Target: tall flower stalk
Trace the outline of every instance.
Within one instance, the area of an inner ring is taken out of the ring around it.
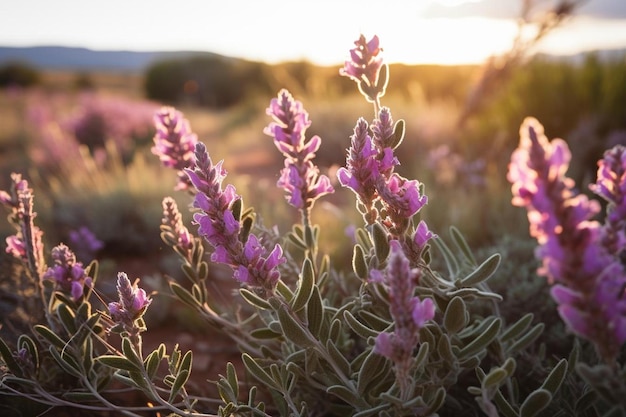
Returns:
[[[198,233],[208,241],[214,249],[211,257],[212,261],[229,265],[234,271],[234,278],[241,283],[264,290],[269,294],[273,293],[280,277],[278,266],[286,261],[281,246],[277,244],[269,254],[255,235],[250,233],[245,241],[240,240],[241,225],[239,217],[242,205],[241,198],[230,183],[222,190],[222,183],[227,173],[222,167],[222,161],[214,165],[203,143],[197,143],[195,151],[195,169],[186,169],[187,174],[196,190],[193,206],[199,210],[193,217],[195,222],[198,226]]]
[[[327,175],[320,174],[319,169],[312,161],[322,141],[318,135],[307,140],[306,131],[311,124],[307,113],[304,109],[302,103],[296,100],[287,90],[283,89],[278,93],[278,97],[271,100],[270,105],[265,112],[274,119],[263,131],[268,135],[273,137],[275,145],[285,158],[284,167],[277,185],[286,191],[288,203],[301,211],[303,225],[310,228],[310,212],[316,200],[322,196],[335,192]]]
[[[613,363],[626,337],[626,298],[623,293],[626,283],[626,274],[615,247],[615,239],[606,236],[621,233],[612,231],[619,220],[613,215],[622,211],[623,166],[621,162],[621,152],[609,153],[600,167],[600,174],[594,190],[614,204],[605,226],[591,219],[599,212],[599,204],[576,192],[572,180],[565,176],[571,156],[567,143],[559,139],[548,141],[539,122],[532,118],[527,118],[520,128],[520,145],[513,154],[509,168],[508,179],[512,184],[513,204],[527,208],[531,234],[540,243],[535,255],[543,261],[539,273],[546,276],[553,285],[551,295],[559,305],[558,311],[570,330],[593,343],[599,355],[608,363]]]

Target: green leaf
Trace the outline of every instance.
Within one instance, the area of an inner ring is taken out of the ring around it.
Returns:
[[[144,367],[149,378],[151,380],[155,377],[159,366],[160,361],[159,354],[158,350],[155,350],[148,355],[144,363]]]
[[[377,353],[376,354],[372,348],[359,369],[357,380],[357,390],[359,395],[363,395],[368,389],[368,388],[375,379],[384,372],[386,359],[381,355]]]
[[[297,321],[289,312],[285,306],[281,306],[278,311],[278,318],[280,322],[283,333],[286,337],[298,346],[305,347],[314,345],[314,341],[311,340],[303,324]]]
[[[523,403],[520,408],[520,417],[534,417],[540,412],[548,406],[552,399],[552,396],[549,391],[539,388],[531,393],[526,399]]]
[[[172,386],[168,402],[171,404],[189,378],[190,372],[187,370],[181,370],[176,377]]]
[[[415,368],[418,369],[422,367],[426,362],[428,356],[429,350],[429,343],[425,342],[421,342],[417,355],[415,357]]]
[[[335,396],[345,401],[351,405],[355,405],[360,403],[359,399],[353,391],[342,385],[334,385],[327,387],[326,392]]]
[[[0,338],[0,355],[9,369],[14,375],[22,378],[23,374],[19,365],[15,359],[10,349],[6,344],[3,339]]]
[[[272,308],[269,302],[263,299],[249,290],[245,288],[240,288],[239,291],[242,297],[251,305],[265,310],[269,310]]]
[[[437,350],[441,358],[450,364],[454,364],[457,362],[457,358],[455,356],[452,351],[450,339],[447,334],[440,335],[437,345]]]
[[[238,378],[237,377],[236,371],[234,366],[231,362],[227,362],[227,375],[226,377],[228,382],[234,393],[235,398],[237,398],[239,394]]]
[[[515,338],[524,332],[528,327],[533,320],[534,314],[532,313],[527,313],[515,323],[509,327],[505,330],[499,340],[503,343]]]
[[[494,368],[486,375],[481,384],[483,389],[491,388],[495,386],[499,386],[508,376],[507,371],[501,368]]]
[[[476,266],[477,262],[467,242],[459,230],[454,226],[450,226],[450,234],[454,243],[466,259],[472,266]]]
[[[463,328],[467,323],[467,311],[465,303],[462,298],[457,296],[453,298],[450,302],[447,307],[444,315],[444,319],[443,323],[445,328],[449,333],[454,334]]]
[[[64,303],[60,303],[57,308],[57,315],[64,327],[68,333],[73,334],[77,331],[75,320],[76,317],[73,311]]]
[[[122,337],[122,351],[125,357],[130,361],[140,370],[143,366],[143,362],[140,358],[132,345],[132,343],[128,337]]]
[[[358,244],[356,244],[353,251],[352,264],[353,269],[358,278],[363,280],[368,278],[369,274],[368,268],[365,259],[365,255],[362,246]]]
[[[178,369],[178,372],[186,371],[190,373],[191,373],[193,355],[191,350],[190,350],[185,353],[185,354],[182,359],[182,360]]]
[[[300,276],[299,285],[291,304],[293,310],[297,312],[303,309],[307,304],[312,294],[313,288],[315,284],[315,280],[313,268],[313,265],[310,259],[306,258],[304,261],[302,268],[302,272]]]
[[[126,358],[121,356],[111,355],[103,355],[94,359],[99,362],[107,366],[115,369],[119,369],[127,371],[138,371],[139,369],[135,364]]]
[[[379,333],[376,331],[358,321],[349,311],[345,310],[343,314],[344,319],[348,325],[356,334],[365,339],[367,339],[370,337],[377,337]]]
[[[553,369],[544,381],[541,387],[549,392],[553,395],[557,392],[565,378],[568,368],[568,364],[566,359],[561,359]]]
[[[92,402],[99,402],[100,400],[96,395],[90,392],[66,392],[62,394],[62,398],[69,401],[77,403]]]
[[[17,345],[19,349],[26,349],[34,366],[35,370],[39,368],[39,357],[38,350],[33,340],[28,336],[23,334],[19,336],[18,340]]]
[[[387,259],[390,249],[390,247],[388,239],[388,235],[383,226],[378,223],[374,223],[372,227],[372,236],[374,244],[375,252],[377,258],[381,264]]]
[[[539,323],[534,326],[531,330],[519,339],[511,346],[507,349],[506,349],[509,354],[515,353],[519,351],[524,349],[537,339],[543,331],[545,327],[545,323]]]
[[[461,280],[461,285],[465,287],[474,286],[490,278],[497,269],[500,263],[501,256],[496,253],[491,256],[486,260],[477,268],[471,273],[467,276]]]
[[[69,355],[64,354],[63,356],[58,352],[54,346],[50,346],[49,350],[52,356],[59,366],[67,373],[75,377],[80,378],[82,373],[78,364],[73,358]]]
[[[443,256],[448,270],[448,274],[450,277],[454,277],[457,275],[459,268],[458,262],[452,252],[441,238],[438,237],[431,240],[439,250]]]
[[[498,410],[503,414],[503,417],[519,417],[517,412],[501,393],[500,391],[497,391],[494,397],[494,401],[497,406]]]
[[[462,348],[458,356],[460,358],[468,357],[473,355],[477,353],[481,350],[487,347],[496,337],[500,329],[501,325],[501,320],[498,318],[492,322],[489,326],[481,335],[477,337],[471,342]]]
[[[171,289],[175,296],[185,303],[194,308],[200,306],[199,302],[195,299],[191,293],[176,282],[171,281],[169,284]]]
[[[393,139],[391,143],[391,147],[392,149],[396,149],[402,142],[404,138],[405,134],[405,124],[404,120],[400,119],[395,123],[394,128],[393,135]]]
[[[326,343],[326,348],[333,360],[340,368],[345,375],[350,375],[350,364],[348,361],[339,350],[330,338]]]
[[[359,310],[358,313],[360,317],[370,326],[376,330],[383,331],[389,327],[391,323],[384,319],[366,310]]]
[[[308,326],[310,331],[315,337],[319,337],[320,332],[324,319],[324,308],[322,298],[319,289],[315,286],[314,286],[312,294],[307,305],[307,314]]]
[[[431,415],[433,414],[442,407],[445,401],[446,395],[446,391],[443,387],[439,387],[430,402],[429,406],[424,415]]]
[[[244,365],[248,372],[260,381],[269,387],[278,390],[282,389],[273,378],[247,353],[243,353],[242,358]]]

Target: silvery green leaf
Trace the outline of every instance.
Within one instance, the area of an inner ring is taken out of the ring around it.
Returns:
[[[193,359],[193,355],[191,350],[190,350],[186,352],[181,361],[177,371],[180,372],[187,370],[185,371],[191,372],[192,365]]]
[[[356,244],[353,251],[352,264],[353,269],[358,278],[364,280],[368,278],[369,274],[368,268],[365,259],[365,255],[362,247],[358,244]]]
[[[320,331],[321,330],[324,318],[324,308],[321,295],[319,289],[314,285],[312,293],[307,305],[307,317],[309,329],[312,334],[316,337],[319,337]]]
[[[342,323],[339,319],[335,318],[331,323],[329,331],[329,336],[328,338],[333,341],[337,341],[339,339],[340,335],[342,332]]]
[[[359,398],[355,394],[355,393],[346,387],[342,385],[331,385],[326,390],[327,393],[334,395],[343,400],[347,402],[348,404],[353,405],[360,403]]]
[[[188,370],[182,370],[177,374],[171,389],[169,398],[168,403],[172,403],[175,398],[188,380],[190,373]]]
[[[288,233],[287,236],[288,240],[295,246],[301,250],[306,250],[307,248],[305,241],[300,238],[299,236],[294,233]]]
[[[369,353],[360,367],[357,378],[357,390],[360,395],[363,395],[368,389],[371,383],[385,370],[385,359],[382,355],[375,353],[373,349],[369,351]]]
[[[516,368],[516,362],[514,358],[510,357],[504,362],[504,364],[500,367],[506,371],[508,376],[512,376]]]
[[[443,256],[448,270],[448,274],[450,277],[454,277],[458,274],[459,266],[457,261],[455,257],[451,251],[442,239],[437,237],[431,240],[439,250]]]
[[[265,384],[269,387],[278,390],[282,389],[277,383],[251,356],[246,353],[242,353],[242,358],[244,365],[250,374],[251,374],[255,377],[261,382]]]
[[[431,415],[437,412],[443,405],[445,401],[446,395],[446,391],[443,387],[439,387],[433,396],[429,403],[428,409],[425,411],[424,415]]]
[[[60,303],[57,308],[56,312],[61,322],[68,333],[73,334],[77,331],[75,320],[76,317],[74,312],[64,303]]]
[[[200,304],[198,302],[191,293],[176,282],[169,282],[170,288],[175,295],[182,301],[192,307],[196,307]]]
[[[143,366],[143,362],[140,358],[132,345],[132,343],[128,337],[122,337],[122,351],[125,357],[135,365],[140,370]]]
[[[404,120],[400,119],[394,124],[393,139],[391,145],[391,149],[396,149],[402,142],[404,138],[405,134],[405,124]]]
[[[472,266],[476,266],[477,264],[476,260],[467,242],[459,230],[455,226],[451,226],[449,230],[453,241],[459,250],[463,255],[468,263]]]
[[[18,377],[22,377],[23,375],[22,371],[19,365],[13,356],[10,349],[6,344],[2,338],[0,338],[0,355],[9,369],[14,375]]]
[[[450,341],[449,336],[444,333],[439,339],[437,346],[437,350],[441,358],[450,364],[453,364],[457,362],[457,359],[453,353]]]
[[[216,386],[217,384],[218,393],[223,402],[227,404],[233,404],[237,401],[237,397],[233,391],[231,385],[222,377],[217,381]]]
[[[54,346],[50,346],[49,351],[53,358],[62,369],[67,373],[75,377],[80,378],[82,373],[80,367],[74,358],[72,358],[69,354],[65,354],[61,355]]]
[[[392,405],[384,403],[379,405],[359,412],[353,415],[352,417],[367,417],[375,415],[382,415],[381,413]]]
[[[465,303],[462,298],[457,296],[452,299],[449,303],[444,314],[444,326],[447,331],[452,334],[456,333],[464,327],[467,323],[467,311]]]
[[[199,285],[196,283],[194,283],[191,288],[193,298],[198,301],[197,302],[198,304],[203,305],[206,301],[206,292],[203,285]]]
[[[543,383],[541,388],[547,390],[553,395],[557,392],[565,378],[567,372],[568,364],[566,359],[561,359],[546,378]]]
[[[286,306],[282,306],[278,311],[278,318],[280,322],[283,333],[286,337],[298,346],[304,347],[313,345],[314,341],[310,339],[309,335],[303,324],[297,321],[287,310]]]
[[[552,396],[549,391],[539,388],[531,393],[526,399],[523,403],[520,408],[520,417],[533,417],[548,406],[552,399]]]
[[[469,393],[475,396],[481,396],[482,394],[482,389],[478,387],[474,386],[471,386],[467,387],[468,394]]]
[[[365,253],[366,253],[373,247],[372,245],[372,241],[370,236],[365,229],[361,228],[357,228],[355,232],[357,244],[363,248],[364,252]]]
[[[507,400],[501,393],[500,391],[497,391],[494,396],[494,401],[497,406],[498,411],[502,413],[503,417],[519,417],[517,412]]]
[[[265,310],[269,310],[272,308],[269,302],[263,299],[249,290],[245,288],[240,288],[239,291],[241,296],[251,305]]]
[[[18,338],[17,346],[21,349],[26,349],[29,354],[31,362],[32,362],[36,370],[39,368],[39,356],[38,351],[34,342],[29,336],[22,334]],[[2,351],[1,346],[0,348],[0,354]]]
[[[361,319],[362,319],[370,326],[374,329],[379,331],[383,331],[389,327],[391,323],[384,319],[366,310],[359,310],[358,313]]]
[[[278,332],[276,332],[273,330],[269,328],[258,328],[260,329],[255,329],[251,331],[250,332],[250,336],[257,339],[263,339],[265,340],[270,339],[274,339],[278,338],[282,336],[282,333]],[[277,322],[275,323],[279,326],[281,325]]]
[[[135,364],[126,358],[121,356],[111,355],[103,355],[94,359],[99,362],[107,366],[115,369],[119,369],[127,371],[138,371],[139,369]]]
[[[378,336],[379,332],[376,331],[358,321],[349,311],[345,310],[343,313],[344,319],[348,325],[356,334],[365,339]]]
[[[501,320],[498,318],[491,323],[483,333],[478,336],[468,344],[463,347],[459,353],[459,357],[468,357],[473,355],[477,353],[481,350],[485,348],[496,338],[501,326]]]
[[[543,331],[545,327],[545,323],[538,323],[529,331],[512,345],[506,349],[509,354],[512,354],[524,349],[536,340],[540,335]]]
[[[500,337],[500,341],[503,343],[515,338],[524,332],[528,327],[532,321],[534,316],[533,313],[527,313],[515,323],[507,328]]]
[[[82,353],[81,351],[83,369],[88,376],[91,371],[93,366],[93,345],[92,338],[87,338],[84,342],[82,346]]]
[[[429,349],[429,343],[425,342],[421,342],[419,348],[417,355],[415,356],[415,360],[414,365],[416,369],[420,369],[423,365],[424,366],[428,357]]]
[[[387,259],[390,249],[388,234],[381,224],[375,222],[372,227],[372,236],[374,244],[375,252],[377,258],[380,264],[381,264]]]
[[[160,361],[159,357],[159,353],[156,349],[148,355],[144,362],[144,366],[147,374],[151,381],[156,375]]]
[[[99,402],[100,400],[96,395],[90,392],[83,392],[69,391],[71,392],[66,392],[62,394],[62,398],[66,400],[71,402],[80,403]]]
[[[501,368],[494,368],[484,378],[481,383],[483,389],[488,389],[493,387],[498,386],[508,377],[507,371]]]
[[[238,380],[235,368],[232,362],[228,362],[227,365],[227,373],[226,378],[233,391],[235,395],[235,398],[237,398],[239,394],[239,389]]]
[[[580,397],[576,402],[575,407],[576,415],[582,415],[597,402],[598,394],[593,390],[589,390]]]
[[[486,260],[471,273],[467,276],[461,280],[461,285],[465,287],[474,286],[489,279],[497,269],[500,263],[501,256],[496,253],[491,256]]]
[[[326,343],[326,348],[333,360],[341,369],[344,375],[350,375],[350,364],[348,361],[339,350],[330,338]]]
[[[315,280],[312,262],[307,257],[304,261],[302,268],[302,273],[300,274],[299,285],[295,295],[292,300],[291,305],[293,310],[297,312],[303,309],[307,304],[312,294],[315,283]]]

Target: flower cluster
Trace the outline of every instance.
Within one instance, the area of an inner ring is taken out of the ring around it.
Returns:
[[[274,119],[263,131],[274,139],[275,145],[285,158],[285,166],[282,170],[277,185],[286,191],[289,204],[301,210],[308,220],[308,213],[316,200],[321,196],[335,192],[328,177],[320,174],[319,169],[312,161],[321,143],[321,139],[317,135],[307,140],[305,134],[311,123],[308,118],[308,114],[303,108],[302,103],[294,99],[288,91],[283,89],[278,94],[277,98],[272,99],[266,113]]]
[[[118,301],[112,302],[108,304],[108,310],[112,320],[119,329],[132,335],[136,335],[143,330],[142,326],[138,325],[137,321],[142,318],[146,310],[153,300],[148,297],[144,289],[138,287],[136,283],[132,285],[126,273],[119,272],[116,287],[118,295]]]
[[[98,239],[94,233],[87,227],[83,226],[76,230],[71,230],[69,233],[70,246],[73,248],[77,258],[83,262],[87,262],[93,258],[97,252],[104,247],[104,242]]]
[[[240,222],[241,198],[230,183],[222,190],[222,183],[227,173],[222,167],[222,161],[214,165],[203,143],[197,143],[195,153],[195,166],[193,170],[188,168],[185,170],[196,190],[193,206],[201,211],[194,214],[194,220],[198,227],[198,233],[203,237],[213,246],[214,250],[211,256],[211,261],[230,265],[234,270],[234,277],[240,282],[272,292],[280,278],[278,266],[286,261],[283,255],[282,248],[277,243],[269,254],[266,248],[261,245],[255,234],[249,234],[245,242],[240,241],[241,226]]]
[[[414,295],[416,285],[421,274],[420,269],[412,269],[399,241],[393,239],[390,243],[390,254],[387,267],[383,272],[377,271],[372,271],[374,280],[385,284],[388,288],[390,308],[390,312],[396,327],[392,333],[383,332],[378,335],[375,342],[375,351],[393,361],[396,371],[396,378],[403,392],[406,391],[409,378],[408,372],[411,368],[414,350],[419,341],[419,329],[423,327],[426,322],[433,319],[435,312],[435,306],[431,298],[420,299]]]
[[[380,54],[382,50],[379,45],[379,38],[375,35],[368,42],[364,35],[360,35],[359,39],[354,42],[356,48],[350,49],[350,59],[346,61],[343,69],[341,69],[340,74],[351,78],[357,82],[363,91],[365,86],[367,88],[377,87],[379,84],[379,77],[381,69],[383,65],[383,60]],[[366,96],[371,99],[375,99],[375,95],[370,95],[368,90]],[[382,91],[379,91],[380,95],[382,95]]]
[[[176,241],[175,246],[183,255],[184,253],[186,259],[190,260],[193,246],[193,238],[186,226],[183,224],[182,217],[175,200],[170,197],[165,197],[162,203],[163,213],[162,224],[168,227],[173,234]]]
[[[192,185],[184,171],[185,168],[193,168],[193,153],[198,142],[196,134],[191,131],[188,120],[184,118],[183,114],[175,109],[170,107],[164,107],[155,114],[154,119],[156,129],[156,133],[153,139],[154,145],[151,152],[159,157],[164,166],[178,170],[178,183],[176,187],[177,190],[186,190]]]
[[[613,361],[626,338],[626,298],[623,293],[626,285],[626,274],[619,257],[603,237],[603,227],[591,218],[599,212],[599,204],[575,192],[573,181],[565,176],[571,156],[566,143],[559,139],[548,141],[539,122],[528,117],[522,125],[520,132],[520,145],[513,154],[509,168],[508,179],[512,184],[513,204],[527,207],[531,233],[540,245],[535,255],[544,262],[540,272],[555,284],[551,293],[557,303],[560,315],[572,331],[594,343],[600,355],[607,361]],[[599,178],[594,190],[615,204],[612,212],[620,212],[624,167],[621,162],[620,152],[610,151],[601,165]],[[615,223],[609,214],[608,227]]]
[[[52,249],[51,254],[54,265],[47,270],[43,276],[44,279],[52,280],[60,291],[70,295],[74,301],[78,301],[83,295],[84,287],[91,287],[92,283],[92,279],[87,275],[82,263],[77,261],[74,253],[64,244],[60,244]]]
[[[38,279],[44,271],[46,267],[43,254],[43,233],[38,227],[34,225],[34,218],[37,216],[33,209],[33,194],[26,180],[25,181],[20,174],[14,173],[11,176],[12,183],[9,192],[0,190],[0,203],[10,211],[9,218],[17,230],[17,234],[6,237],[6,242],[7,246],[6,251],[15,257],[25,262],[28,266],[34,279]]]

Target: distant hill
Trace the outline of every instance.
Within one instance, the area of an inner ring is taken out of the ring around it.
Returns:
[[[39,69],[58,70],[92,71],[96,70],[128,72],[142,72],[155,61],[172,58],[182,58],[197,55],[216,55],[208,52],[194,52],[190,51],[170,52],[101,51],[97,51],[85,48],[50,46],[22,47],[0,47],[0,65],[10,62],[18,61],[27,63]]]

